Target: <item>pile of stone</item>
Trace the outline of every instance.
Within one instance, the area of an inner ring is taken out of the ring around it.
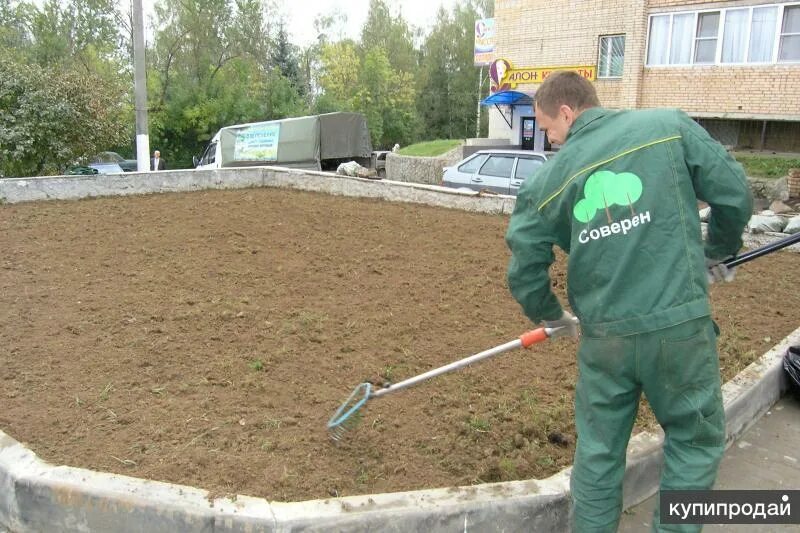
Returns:
[[[752,233],[761,233],[768,232],[792,234],[800,232],[800,214],[794,209],[780,200],[772,202],[768,209],[753,215],[750,220],[747,227],[748,231]]]
[[[794,234],[800,232],[800,206],[792,206],[779,200],[771,202],[768,209],[762,210],[752,216],[745,230],[754,234],[770,232],[771,233],[777,233]],[[710,211],[710,207],[706,207],[700,210],[701,222],[707,222]]]

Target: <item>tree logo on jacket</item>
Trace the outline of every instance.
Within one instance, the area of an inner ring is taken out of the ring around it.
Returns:
[[[573,213],[575,218],[580,222],[587,223],[595,217],[598,211],[604,210],[609,224],[613,221],[609,207],[614,205],[629,206],[632,215],[636,214],[633,205],[641,196],[643,188],[641,179],[636,175],[630,172],[616,173],[604,170],[593,173],[586,181],[584,185],[584,197],[574,206]]]

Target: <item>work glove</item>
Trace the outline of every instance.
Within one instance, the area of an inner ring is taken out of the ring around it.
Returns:
[[[552,334],[552,338],[567,336],[575,338],[579,337],[579,320],[574,316],[565,310],[564,309],[562,316],[558,320],[550,321],[543,321],[546,328],[560,328]]]
[[[733,281],[735,277],[736,267],[729,268],[720,260],[715,260],[706,258],[707,278],[710,285],[716,282],[729,282]]]

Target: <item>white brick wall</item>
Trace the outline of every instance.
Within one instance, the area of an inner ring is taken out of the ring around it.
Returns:
[[[497,44],[497,56],[510,60],[515,67],[547,67],[597,64],[599,36],[622,33],[626,35],[624,70],[623,78],[618,80],[597,80],[595,84],[603,106],[615,108],[658,107],[678,107],[698,116],[726,116],[730,118],[750,118],[800,121],[800,64],[746,66],[644,67],[648,14],[656,12],[767,4],[766,0],[707,1],[687,0],[495,0],[495,25]],[[509,130],[495,111],[490,117],[490,133]],[[537,85],[519,85],[516,89],[532,93]]]

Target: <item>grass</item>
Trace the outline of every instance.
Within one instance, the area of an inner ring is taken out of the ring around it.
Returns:
[[[777,179],[788,175],[788,170],[792,168],[800,168],[800,158],[777,155],[765,154],[752,154],[738,153],[734,152],[733,155],[737,161],[743,165],[747,177]]]
[[[410,145],[399,150],[399,154],[409,156],[423,156],[428,157],[441,155],[463,143],[461,140],[451,140],[441,139],[439,140],[428,141]]]
[[[485,433],[489,431],[490,427],[490,423],[486,420],[479,418],[475,417],[471,417],[468,423],[469,427],[473,430],[480,433]]]

